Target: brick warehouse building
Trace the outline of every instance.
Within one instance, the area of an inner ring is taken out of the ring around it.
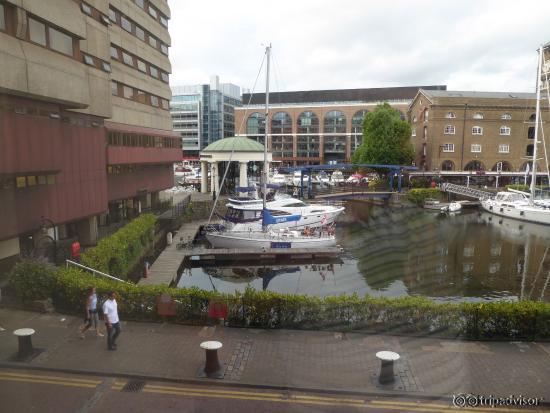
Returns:
[[[348,162],[352,154],[362,141],[362,121],[366,113],[373,110],[378,104],[386,102],[402,113],[404,119],[410,104],[420,88],[440,90],[445,90],[447,86],[414,86],[407,87],[304,91],[276,92],[270,94],[270,124],[268,140],[268,148],[273,152],[273,161],[279,161],[284,165],[321,164],[331,162]],[[265,130],[264,110],[265,100],[265,93],[243,94],[242,103],[247,107],[235,108],[235,127],[237,136],[244,136],[263,143]]]
[[[411,104],[408,116],[412,129],[411,141],[415,151],[415,162],[424,171],[496,171],[501,165],[501,170],[511,172],[525,171],[533,152],[535,122],[535,93],[529,93],[452,91],[430,90],[421,89]],[[547,104],[542,106],[542,118],[545,126],[550,119]],[[546,171],[545,161],[538,161],[538,171]],[[550,132],[544,126],[544,136]],[[543,135],[541,130],[539,137],[541,141]],[[540,151],[544,147],[539,145]]]
[[[98,226],[120,218],[129,209],[139,210],[149,207],[158,197],[158,191],[173,185],[173,162],[181,160],[181,139],[171,132],[169,75],[171,68],[168,53],[170,38],[167,27],[170,13],[166,0],[72,0],[30,1],[0,0],[0,202],[2,213],[0,217],[0,261],[32,249],[40,235],[45,233],[54,239],[75,238],[85,245],[97,242]]]

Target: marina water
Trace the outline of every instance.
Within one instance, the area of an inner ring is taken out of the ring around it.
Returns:
[[[455,215],[445,215],[406,205],[382,206],[360,201],[346,202],[346,213],[338,220],[337,243],[345,249],[340,261],[327,263],[301,263],[291,262],[279,265],[254,263],[220,264],[205,268],[188,268],[181,274],[178,287],[196,286],[204,289],[225,292],[244,291],[247,286],[257,289],[285,293],[321,296],[356,293],[360,295],[369,294],[375,296],[422,296],[438,301],[525,300],[550,301],[550,227],[502,218],[477,210],[465,210]]]

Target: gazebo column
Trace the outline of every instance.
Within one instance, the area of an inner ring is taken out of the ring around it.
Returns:
[[[246,161],[240,161],[239,164],[239,186],[242,187],[246,187],[248,186],[247,167],[248,162]]]
[[[201,161],[201,193],[207,193],[208,191],[208,166],[206,161]]]

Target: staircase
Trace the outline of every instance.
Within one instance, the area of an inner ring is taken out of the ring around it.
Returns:
[[[441,189],[443,192],[447,192],[464,196],[480,200],[484,200],[494,198],[495,194],[485,191],[464,186],[449,183],[445,183],[441,185]]]

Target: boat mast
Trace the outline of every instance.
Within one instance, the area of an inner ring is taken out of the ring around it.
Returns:
[[[540,100],[541,80],[542,70],[543,48],[542,44],[539,49],[539,58],[537,71],[536,92],[536,102],[535,125],[535,129],[533,151],[532,173],[531,188],[530,186],[531,192],[530,203],[533,204],[535,195],[536,183],[536,168],[537,156],[538,136],[538,132],[540,120]]]
[[[265,211],[266,207],[267,185],[268,172],[267,153],[268,138],[269,128],[269,87],[270,65],[270,61],[271,43],[266,48],[266,57],[267,61],[266,70],[266,90],[265,113],[265,122],[264,149],[264,154],[263,177],[262,191],[263,193],[263,210]]]

